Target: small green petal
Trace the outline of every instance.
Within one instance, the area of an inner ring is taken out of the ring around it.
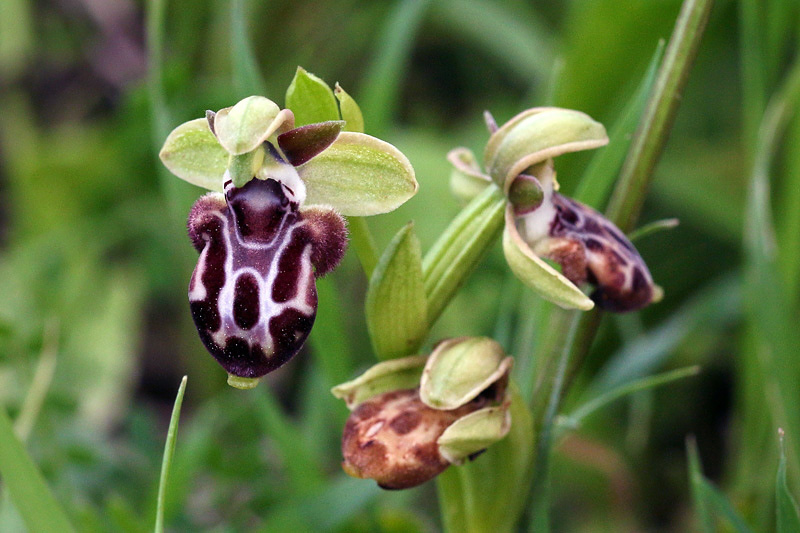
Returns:
[[[452,150],[448,153],[447,157],[454,168],[451,173],[450,180],[450,184],[451,190],[455,196],[465,203],[470,201],[477,196],[491,183],[491,179],[487,175],[483,174],[472,151],[466,148],[461,147]]]
[[[441,456],[453,464],[460,465],[470,456],[487,448],[507,435],[511,427],[511,418],[507,403],[500,406],[483,408],[459,419],[448,427],[437,440]]]
[[[373,366],[356,379],[343,383],[332,388],[331,393],[337,398],[344,400],[349,409],[353,409],[363,402],[373,397],[390,391],[417,388],[427,358],[423,356],[412,356],[403,358],[384,361]]]
[[[512,357],[507,357],[499,343],[487,337],[462,337],[445,340],[439,343],[428,359],[420,383],[420,400],[433,409],[450,410],[455,409],[470,401],[510,371],[513,361]]]
[[[223,109],[216,113],[214,120],[214,128],[220,143],[231,155],[238,155],[252,151],[286,123],[292,123],[293,119],[290,111],[282,110],[273,102],[265,97],[257,96],[252,96],[242,100],[232,107]]]
[[[393,239],[383,254],[370,280],[366,298],[365,309],[367,324],[374,349],[379,359],[389,359],[405,356],[415,352],[426,338],[429,328],[427,317],[427,303],[423,280],[420,243],[415,234],[412,222],[406,225]]]
[[[297,126],[302,126],[313,123],[339,120],[340,118],[337,102],[330,87],[320,78],[310,73],[298,66],[296,73],[287,90],[286,97],[286,108],[291,109],[295,116]]]
[[[210,190],[223,191],[223,177],[228,161],[228,154],[212,133],[205,118],[200,118],[182,124],[174,129],[167,138],[159,154],[160,158],[164,164],[173,174],[190,183]]]
[[[414,195],[418,188],[413,168],[405,155],[390,144],[365,134],[344,131],[331,146],[297,169],[307,188],[307,204],[327,205],[346,216],[366,216],[384,213],[394,210]]]
[[[586,114],[572,110],[557,108],[536,108],[525,111],[513,118],[492,135],[487,145],[484,158],[488,172],[492,179],[507,192],[513,178],[533,165],[565,153],[591,149],[607,144],[608,138],[604,127]]]
[[[566,309],[591,310],[595,304],[577,287],[555,269],[533,253],[529,246],[523,241],[514,224],[513,206],[508,205],[506,212],[506,222],[503,237],[503,247],[506,259],[514,275],[542,297]]]
[[[364,120],[360,108],[354,99],[337,83],[334,89],[334,94],[339,103],[339,108],[342,120],[346,121],[345,131],[356,132],[364,132]]]

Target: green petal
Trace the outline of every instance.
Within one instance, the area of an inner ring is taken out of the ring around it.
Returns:
[[[419,380],[426,360],[426,356],[412,356],[398,359],[393,359],[376,364],[354,380],[343,383],[332,388],[331,392],[336,398],[343,399],[351,410],[366,400],[389,391],[416,388],[419,384]]]
[[[608,138],[604,127],[586,114],[572,110],[557,108],[536,108],[525,111],[513,118],[492,135],[487,145],[484,158],[488,172],[492,179],[507,192],[513,178],[535,164],[565,153],[591,149],[607,144]]]
[[[364,132],[364,122],[362,113],[356,101],[336,83],[334,90],[334,94],[339,103],[339,108],[342,120],[346,121],[345,131],[356,132]]]
[[[232,155],[239,155],[252,151],[285,124],[293,124],[293,118],[290,110],[281,110],[275,103],[265,97],[257,96],[251,96],[240,101],[232,107],[223,109],[216,113],[214,120],[215,131],[221,145]]]
[[[420,243],[413,231],[413,222],[406,225],[393,239],[383,254],[371,278],[366,298],[365,309],[367,324],[374,349],[379,359],[389,359],[405,356],[416,352],[428,334],[427,305],[422,272]]]
[[[200,118],[182,124],[174,129],[168,136],[159,154],[160,158],[164,164],[173,174],[190,183],[210,190],[223,191],[223,177],[228,161],[228,154],[218,141],[211,131],[205,118]]]
[[[460,465],[470,456],[487,448],[507,435],[511,427],[511,417],[508,409],[509,404],[481,409],[459,419],[448,427],[437,440],[441,456],[453,464]]]
[[[566,309],[591,310],[595,304],[577,287],[555,269],[533,253],[529,246],[523,241],[516,228],[514,222],[513,208],[509,205],[506,211],[506,221],[503,239],[503,247],[506,259],[514,275],[542,297]]]
[[[297,127],[313,123],[339,120],[340,118],[337,102],[330,87],[320,78],[310,73],[298,66],[295,76],[287,89],[285,107],[291,109],[295,116]]]
[[[448,153],[447,157],[454,168],[451,173],[450,180],[450,184],[451,190],[455,196],[465,203],[470,201],[477,196],[491,183],[491,179],[487,175],[483,174],[472,151],[466,148],[461,147],[452,150]]]
[[[499,343],[487,337],[460,337],[440,342],[428,359],[420,383],[420,400],[433,409],[449,410],[458,408],[470,401],[510,371],[513,361],[512,357],[507,357]]]
[[[344,131],[331,146],[297,169],[307,188],[307,204],[328,205],[346,216],[365,216],[385,213],[396,209],[415,194],[418,187],[413,168],[405,155],[390,144],[365,134]]]

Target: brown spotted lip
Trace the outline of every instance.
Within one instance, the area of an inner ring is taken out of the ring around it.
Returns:
[[[460,418],[483,407],[486,402],[480,398],[454,410],[439,410],[428,407],[420,400],[419,389],[406,389],[388,392],[365,401],[352,412],[345,426],[342,439],[343,469],[355,477],[375,479],[380,487],[387,489],[403,489],[413,487],[431,479],[446,469],[451,464],[440,455],[437,441],[447,427]]]

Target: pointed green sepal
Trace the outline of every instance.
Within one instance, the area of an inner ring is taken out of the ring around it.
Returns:
[[[507,263],[516,277],[542,297],[566,309],[591,310],[595,304],[576,286],[560,273],[535,254],[523,240],[516,229],[513,211],[513,207],[509,205],[506,210],[506,220],[503,238],[503,248]]]
[[[388,245],[371,277],[366,297],[365,310],[367,325],[375,352],[379,359],[385,360],[409,355],[416,352],[428,334],[427,305],[423,280],[420,243],[414,232],[413,221],[401,229]]]
[[[496,183],[507,193],[514,178],[531,166],[562,154],[595,148],[609,143],[604,126],[582,112],[559,108],[534,108],[523,112],[513,118],[492,134],[486,147],[484,158],[487,172]]]
[[[298,171],[307,188],[307,203],[327,205],[347,216],[366,216],[384,213],[394,210],[414,195],[418,188],[413,168],[405,155],[390,144],[365,134],[349,132],[342,132],[331,146],[302,166],[298,167]]]
[[[340,118],[337,102],[330,87],[320,78],[298,66],[296,73],[287,90],[285,103],[287,108],[292,110],[295,116],[296,124],[300,126],[319,122],[339,120]]]
[[[194,185],[215,191],[223,191],[223,177],[228,161],[228,154],[211,131],[205,117],[181,124],[172,131],[167,138],[159,154],[160,159],[171,172],[180,178]]]
[[[469,414],[457,420],[444,431],[437,441],[440,455],[453,464],[460,465],[469,457],[486,449],[506,436],[510,429],[512,420],[509,411],[509,403],[494,407],[488,407]]]
[[[250,96],[240,101],[232,107],[225,108],[217,112],[214,118],[214,130],[221,145],[232,155],[240,155],[254,150],[274,133],[293,127],[294,121],[291,110],[280,110],[276,104],[267,98],[259,96]]]
[[[438,344],[428,359],[420,381],[420,400],[433,409],[451,410],[459,407],[474,399],[482,392],[510,372],[513,362],[512,357],[507,357],[499,343],[487,337],[462,337],[444,340]]]
[[[330,392],[337,398],[344,400],[349,409],[353,409],[366,400],[384,393],[396,390],[411,389],[417,387],[427,358],[423,356],[411,356],[378,363],[370,368],[360,376],[352,380],[333,387]]]
[[[354,99],[337,83],[334,89],[334,94],[339,103],[339,109],[342,120],[346,121],[345,131],[356,132],[364,132],[364,120],[360,108]]]
[[[451,150],[446,157],[454,167],[451,172],[450,181],[451,192],[465,204],[477,196],[491,183],[491,179],[487,175],[483,174],[472,151],[462,147]]]

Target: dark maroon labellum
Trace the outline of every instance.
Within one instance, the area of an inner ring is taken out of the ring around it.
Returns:
[[[224,196],[215,192],[201,197],[192,208],[188,222],[189,235],[200,256],[189,285],[189,298],[192,315],[202,342],[229,374],[248,378],[260,377],[283,364],[300,350],[314,323],[317,305],[315,278],[332,269],[340,260],[346,246],[346,230],[342,218],[327,209],[300,212],[292,194],[279,181],[254,179],[239,189],[227,183]]]

